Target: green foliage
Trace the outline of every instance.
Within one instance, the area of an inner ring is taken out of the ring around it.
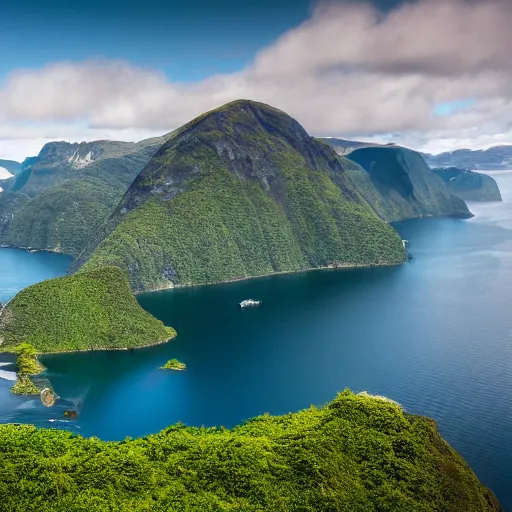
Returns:
[[[29,376],[23,375],[18,374],[18,377],[14,384],[10,389],[11,392],[16,395],[39,395],[41,390],[33,383]]]
[[[171,359],[161,367],[159,368],[162,369],[180,370],[184,370],[186,369],[186,365],[176,359]]]
[[[107,268],[89,272],[85,272],[72,276],[54,279],[33,285],[21,291],[7,306],[0,317],[0,336],[3,340],[1,350],[14,351],[24,342],[30,343],[40,353],[95,349],[115,349],[140,347],[166,341],[174,337],[176,333],[141,308],[130,290],[126,275],[118,268]]]
[[[44,368],[37,359],[37,351],[30,343],[22,343],[17,345],[14,351],[18,356],[16,362],[18,376],[22,376],[37,375],[42,372]]]
[[[119,266],[127,271],[133,290],[148,290],[180,285],[201,284],[322,267],[396,264],[404,261],[404,251],[398,234],[378,218],[358,193],[346,173],[354,164],[338,157],[329,146],[310,137],[297,122],[282,112],[262,104],[241,101],[232,103],[204,115],[175,132],[161,148],[131,186],[109,223],[106,237],[83,253],[74,265],[75,270],[85,263],[84,270],[109,265]]]
[[[501,510],[496,498],[478,480],[462,459],[441,437],[433,421],[407,414],[396,404],[346,391],[323,409],[313,408],[279,417],[261,416],[231,430],[220,428],[192,428],[176,425],[148,437],[120,442],[103,442],[95,438],[85,439],[66,431],[37,429],[27,425],[0,425],[0,502],[6,512],[112,511],[121,512],[143,511],[168,512],[196,511],[383,512],[441,511],[480,512]]]

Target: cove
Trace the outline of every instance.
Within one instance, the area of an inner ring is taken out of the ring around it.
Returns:
[[[403,238],[408,239],[414,259],[404,266],[389,268],[314,271],[198,288],[189,288],[139,295],[141,305],[178,331],[178,338],[168,344],[134,351],[63,354],[43,357],[48,375],[61,399],[54,408],[44,409],[37,401],[8,396],[0,379],[0,421],[30,422],[44,427],[57,426],[109,440],[148,434],[179,421],[192,425],[233,425],[263,412],[278,414],[324,403],[345,387],[391,397],[413,413],[430,416],[438,422],[442,435],[463,455],[484,483],[490,486],[507,510],[512,509],[512,381],[512,173],[495,173],[505,202],[469,205],[476,217],[470,220],[432,219],[409,221],[396,225]],[[164,372],[157,368],[173,357],[187,364],[185,372]],[[262,307],[240,311],[236,304],[247,297],[263,301]],[[79,420],[66,423],[62,412],[73,406],[80,410]]]

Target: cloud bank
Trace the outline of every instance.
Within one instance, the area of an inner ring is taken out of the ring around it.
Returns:
[[[380,12],[373,3],[362,1],[339,1],[319,3],[309,19],[261,51],[250,65],[236,73],[216,75],[195,83],[170,82],[162,73],[118,61],[58,62],[36,70],[17,70],[11,73],[0,87],[0,152],[20,151],[47,139],[90,140],[97,138],[122,138],[132,140],[172,130],[203,112],[233,99],[248,98],[272,104],[297,118],[310,133],[321,136],[363,137],[375,140],[393,140],[422,150],[437,151],[459,147],[483,147],[498,143],[512,142],[512,60],[509,55],[512,44],[512,3],[505,0],[420,0],[407,2],[387,13]],[[444,116],[435,116],[436,106],[451,103],[469,105]]]

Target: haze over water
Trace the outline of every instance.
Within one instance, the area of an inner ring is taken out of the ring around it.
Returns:
[[[279,414],[326,402],[345,388],[389,396],[411,412],[435,418],[444,437],[463,455],[483,482],[491,487],[508,511],[512,508],[512,362],[512,173],[495,172],[505,202],[469,204],[476,217],[470,220],[438,219],[410,221],[398,225],[398,230],[409,242],[414,261],[396,268],[321,271],[256,279],[244,282],[139,295],[140,304],[179,332],[178,339],[165,345],[135,351],[67,354],[43,357],[50,378],[61,399],[54,408],[44,409],[38,402],[9,395],[10,382],[0,379],[0,421],[33,422],[42,426],[62,426],[109,440],[152,433],[180,420],[191,425],[232,425],[263,412]],[[0,250],[0,262],[16,260],[16,272],[0,273],[0,300],[32,281],[63,273],[68,262],[55,255],[42,255]],[[186,372],[163,372],[157,368],[174,356],[188,365]],[[247,297],[264,301],[259,309],[240,311],[236,304]],[[48,422],[63,419],[63,410],[73,407],[80,409],[79,419],[73,423]]]

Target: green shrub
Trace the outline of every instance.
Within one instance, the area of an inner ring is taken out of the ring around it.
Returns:
[[[331,512],[336,511],[359,512],[424,512],[455,511],[474,512],[499,511],[500,507],[492,493],[480,483],[465,462],[441,437],[432,420],[407,414],[398,405],[366,396],[359,396],[346,391],[323,409],[314,408],[278,417],[263,415],[231,430],[220,428],[194,428],[176,425],[144,438],[119,442],[103,442],[95,438],[86,439],[63,430],[40,430],[28,425],[0,425],[0,503],[6,512],[133,511],[178,512],[186,511]]]

